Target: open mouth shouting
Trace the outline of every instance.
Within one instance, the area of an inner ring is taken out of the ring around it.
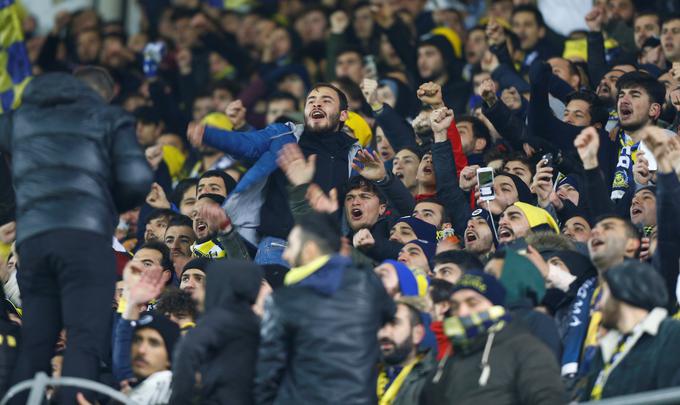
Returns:
[[[626,121],[631,118],[633,114],[633,110],[631,106],[626,104],[621,104],[619,108],[619,117],[621,121]]]
[[[631,206],[631,212],[630,210],[631,219],[634,220],[638,218],[645,212],[639,206],[634,204],[634,205]]]
[[[465,240],[466,244],[472,243],[478,240],[478,236],[476,232],[473,230],[467,230],[464,235]]]
[[[202,221],[197,221],[197,225],[196,227],[197,233],[202,233],[207,232],[208,228],[208,224],[206,222]]]
[[[501,225],[498,230],[498,236],[499,242],[505,242],[512,241],[514,238],[514,233],[512,229],[511,228],[504,225]]]
[[[326,118],[326,115],[324,111],[320,109],[315,109],[313,110],[312,110],[309,116],[312,120],[316,121],[318,120],[322,120]]]
[[[605,245],[604,241],[598,238],[592,238],[589,242],[591,253],[593,253],[600,249],[601,247]]]
[[[352,208],[350,211],[350,215],[351,219],[353,222],[357,222],[361,220],[363,217],[363,212],[361,209],[357,208]]]

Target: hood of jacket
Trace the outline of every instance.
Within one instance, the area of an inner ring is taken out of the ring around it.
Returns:
[[[259,292],[263,275],[262,269],[253,263],[239,260],[222,259],[213,261],[207,266],[206,272],[206,276],[209,280],[206,285],[205,311],[215,308],[229,309],[238,304],[243,304],[252,305],[255,301]]]
[[[50,73],[33,78],[27,86],[22,96],[22,104],[35,105],[43,108],[61,104],[69,104],[77,102],[90,103],[105,103],[103,98],[85,83],[69,74],[63,73]]]
[[[529,259],[511,250],[507,250],[500,281],[506,290],[506,307],[510,308],[518,306],[526,306],[527,302],[531,302],[531,308],[540,304],[545,294],[545,282],[539,271]]]

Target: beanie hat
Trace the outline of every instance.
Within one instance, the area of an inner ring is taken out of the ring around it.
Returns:
[[[403,263],[390,259],[382,262],[382,264],[390,264],[395,268],[399,282],[400,291],[402,296],[424,297],[427,293],[429,285],[429,282],[425,274],[416,273]]]
[[[456,58],[462,58],[462,43],[460,37],[457,32],[450,28],[446,27],[437,27],[432,30],[431,33],[434,36],[441,36],[445,38],[453,49]]]
[[[545,294],[545,281],[539,270],[529,259],[513,250],[507,249],[504,261],[502,273],[499,281],[506,290],[506,301],[508,305],[517,304],[528,298],[532,301],[532,305],[536,306],[540,304]]]
[[[588,214],[584,208],[579,206],[574,205],[572,201],[568,200],[563,200],[563,209],[557,212],[558,219],[562,227],[564,227],[567,221],[572,218],[577,217],[582,217],[588,224],[592,226],[590,218]]]
[[[578,191],[579,191],[579,185],[578,178],[572,175],[568,175],[564,177],[563,177],[557,181],[556,189],[558,189],[563,185],[568,184]]]
[[[513,182],[517,191],[518,195],[518,201],[530,204],[535,204],[537,200],[535,195],[531,191],[530,189],[522,179],[515,175],[511,173],[506,172],[502,172],[495,177],[505,176],[510,178]]]
[[[645,186],[640,188],[636,190],[634,194],[636,195],[638,193],[644,190],[646,190],[652,192],[655,196],[656,194],[656,186],[650,185],[649,186]]]
[[[132,325],[135,332],[141,329],[149,328],[157,331],[161,336],[164,342],[168,357],[171,362],[172,356],[175,345],[180,336],[180,330],[178,325],[166,317],[156,312],[143,312],[137,321],[133,321]]]
[[[645,263],[634,260],[627,260],[620,264],[615,266],[604,273],[604,278],[608,285],[613,297],[632,306],[650,311],[656,307],[666,307],[668,303],[668,295],[665,281],[655,268]]]
[[[405,245],[411,244],[415,244],[421,248],[430,263],[435,254],[436,250],[436,243],[425,240],[419,239],[414,240],[410,241]]]
[[[522,202],[517,202],[512,205],[519,208],[524,214],[528,221],[529,225],[532,229],[541,225],[546,225],[550,227],[555,233],[559,234],[560,232],[559,228],[556,222],[549,213],[545,210],[541,208]]]
[[[498,246],[498,241],[496,231],[494,228],[494,223],[492,218],[492,214],[488,211],[486,209],[478,208],[471,213],[470,219],[481,218],[485,220],[488,225],[492,235],[493,239],[494,245]]]
[[[494,305],[504,305],[506,293],[505,289],[501,283],[493,276],[479,271],[471,271],[463,274],[459,280],[454,284],[453,293],[465,289],[473,290],[486,298]]]
[[[352,130],[354,136],[362,147],[366,147],[370,144],[373,134],[371,128],[363,117],[352,111],[348,111],[348,117],[345,122],[345,126]]]
[[[203,257],[196,257],[198,258],[194,258],[188,262],[186,264],[182,270],[181,273],[182,274],[188,270],[191,269],[197,269],[203,271],[205,274],[206,272],[207,265],[212,261],[208,259]]]
[[[442,28],[435,33],[434,30],[420,37],[419,47],[427,45],[434,46],[441,53],[442,59],[447,67],[447,71],[451,72],[455,66],[456,62],[460,61],[462,53],[462,48],[460,39],[454,31],[446,28]]]
[[[395,224],[403,222],[410,226],[418,239],[426,240],[435,244],[437,228],[433,225],[418,218],[411,216],[405,216],[400,218]]]

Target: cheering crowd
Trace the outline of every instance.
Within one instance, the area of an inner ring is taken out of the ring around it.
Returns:
[[[91,9],[58,13],[50,32],[40,36],[35,17],[23,12],[22,25],[33,78],[24,89],[18,109],[0,114],[0,277],[5,295],[0,312],[0,393],[42,371],[54,377],[79,377],[112,386],[138,404],[568,404],[680,386],[680,283],[680,4],[673,1],[595,0],[491,0],[251,1],[139,0],[143,16],[138,34],[128,35],[120,22],[105,22]],[[107,397],[86,389],[56,385],[45,394],[52,403],[107,404]],[[27,392],[13,396],[12,403],[26,404]]]

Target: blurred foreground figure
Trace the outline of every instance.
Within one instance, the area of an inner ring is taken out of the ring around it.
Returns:
[[[113,94],[114,82],[105,70],[86,66],[75,73],[75,77],[67,74],[49,74],[33,79],[23,94],[23,104],[18,110],[0,116],[0,151],[11,155],[13,184],[16,194],[17,243],[19,254],[24,258],[18,278],[24,309],[21,353],[13,377],[14,382],[32,378],[37,371],[48,372],[58,333],[64,327],[67,332],[69,348],[64,360],[63,375],[97,380],[101,360],[105,358],[109,338],[110,318],[101,315],[108,313],[115,284],[115,262],[111,243],[119,213],[127,211],[142,203],[151,185],[152,174],[136,138],[134,119],[119,108],[107,105]],[[64,388],[59,391],[59,403],[75,403],[75,390]],[[16,398],[17,403],[25,403],[25,398]]]

